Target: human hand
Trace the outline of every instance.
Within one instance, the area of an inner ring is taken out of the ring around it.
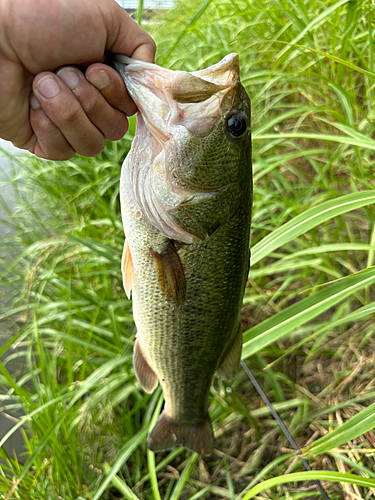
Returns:
[[[128,127],[126,116],[136,113],[136,107],[127,93],[122,79],[115,70],[102,63],[105,59],[105,52],[120,53],[145,61],[154,62],[155,45],[151,37],[131,19],[121,7],[113,0],[0,0],[0,138],[12,141],[15,146],[26,149],[40,157],[57,160],[67,160],[76,153],[87,156],[95,156],[104,149],[105,139],[118,140],[125,134]],[[74,65],[86,69],[85,74]]]

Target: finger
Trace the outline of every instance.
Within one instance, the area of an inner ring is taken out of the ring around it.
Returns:
[[[146,42],[142,42],[134,51],[131,55],[130,57],[148,62],[154,63],[155,59],[156,47],[154,40],[150,37],[150,38],[151,39]]]
[[[53,122],[74,150],[79,154],[85,156],[96,156],[104,149],[105,143],[103,135],[98,129],[90,120],[75,96],[64,83],[64,82],[53,73],[43,72],[36,76],[33,83],[33,91],[36,97],[48,118]]]
[[[138,110],[128,93],[124,82],[120,75],[113,69],[106,65],[102,64],[93,64],[87,68],[85,75],[88,81],[98,89],[110,105],[126,114],[128,116],[133,115]]]
[[[125,54],[137,59],[140,59],[149,62],[154,62],[156,47],[154,40],[124,11],[119,5],[116,9],[111,4],[111,9],[104,13],[107,30],[107,39],[106,50],[110,52]]]
[[[124,113],[112,107],[98,90],[86,80],[84,76],[77,68],[71,67],[65,67],[57,71],[57,75],[70,89],[76,97],[87,116],[90,120],[104,136],[107,140],[119,140],[124,136],[128,128],[127,119]],[[117,92],[117,97],[121,96],[121,92]]]
[[[30,122],[34,132],[34,134],[28,142],[23,147],[41,158],[60,161],[69,159],[74,156],[75,152],[57,127],[44,112],[34,94],[31,94],[30,101]]]

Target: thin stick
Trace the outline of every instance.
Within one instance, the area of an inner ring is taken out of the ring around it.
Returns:
[[[269,409],[272,415],[278,424],[287,439],[292,447],[297,453],[300,457],[302,454],[295,442],[278,415],[276,411],[270,402],[255,378],[245,362],[241,359],[241,365],[259,394]],[[322,495],[325,500],[329,500],[328,496],[319,480],[314,480],[314,482],[318,488]],[[312,471],[309,465],[305,459],[301,457],[301,460],[307,471]]]

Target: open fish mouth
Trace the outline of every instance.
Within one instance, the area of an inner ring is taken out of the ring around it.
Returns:
[[[168,141],[176,132],[176,127],[181,126],[185,127],[189,132],[198,137],[203,137],[209,134],[222,117],[221,107],[223,99],[239,80],[239,66],[237,54],[229,54],[218,63],[206,69],[190,73],[183,71],[174,71],[163,68],[154,64],[132,59],[122,55],[115,55],[115,66],[124,79],[129,93],[141,112],[147,128],[156,140],[161,143]]]

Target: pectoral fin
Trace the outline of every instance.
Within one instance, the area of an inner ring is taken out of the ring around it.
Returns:
[[[217,375],[221,378],[228,381],[232,380],[234,378],[238,371],[241,359],[242,345],[242,333],[243,332],[239,331],[235,339],[234,343],[219,367],[217,371]]]
[[[185,300],[186,292],[186,280],[184,270],[174,243],[170,240],[165,250],[159,253],[150,248],[150,254],[154,261],[155,266],[161,291],[165,299],[176,303],[180,305]]]
[[[149,365],[145,357],[142,352],[138,339],[136,339],[134,347],[133,358],[133,365],[135,373],[137,379],[144,391],[148,393],[152,393],[156,387],[158,383],[158,378],[156,374]]]
[[[132,260],[129,245],[127,239],[125,242],[122,256],[121,269],[122,269],[123,285],[128,299],[130,299],[131,291],[133,287],[134,279],[134,272]]]

